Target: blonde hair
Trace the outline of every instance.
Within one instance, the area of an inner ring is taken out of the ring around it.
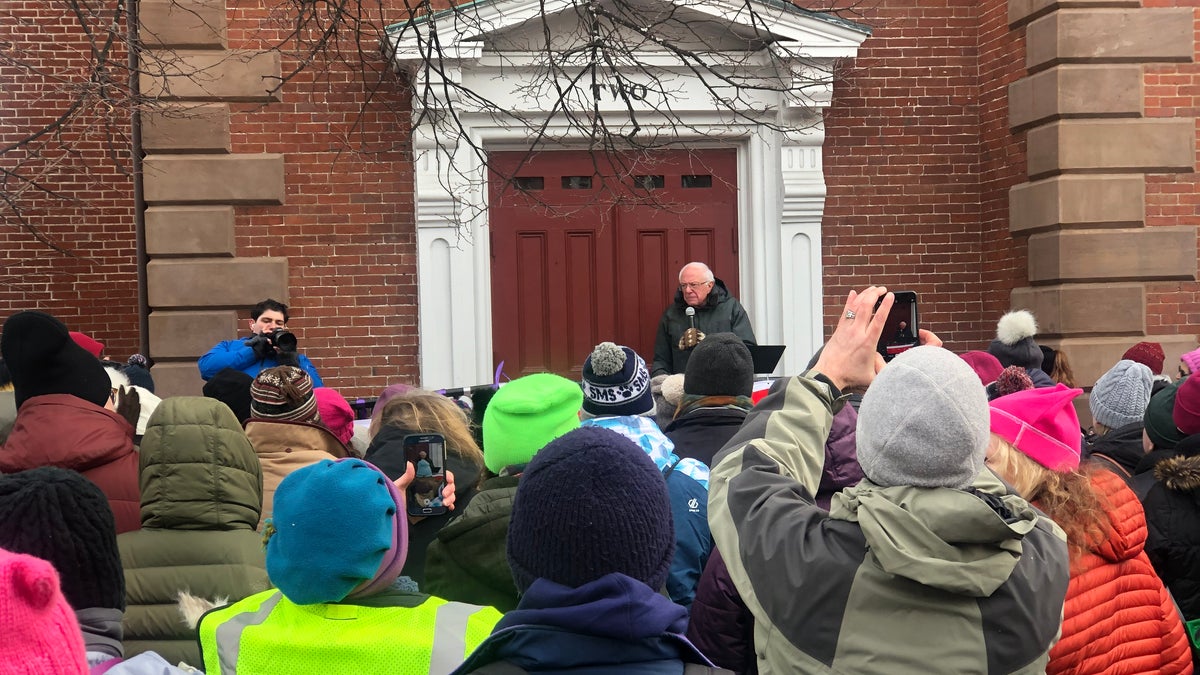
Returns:
[[[445,436],[448,449],[481,468],[484,464],[483,454],[472,436],[467,415],[459,406],[443,395],[419,390],[413,390],[395,397],[386,404],[380,416],[373,420],[369,428],[370,437],[374,437],[384,425],[410,430],[414,433],[437,433]]]
[[[1076,387],[1074,375],[1066,355],[1061,349],[1055,351],[1055,362],[1051,373],[1047,373],[1054,382],[1063,384],[1072,388]]]
[[[1093,488],[1089,473],[1080,470],[1056,471],[1045,468],[1005,440],[993,434],[992,439],[993,445],[987,459],[987,465],[1014,488],[1021,496],[1041,510],[1065,531],[1072,563],[1104,538],[1107,524],[1106,504],[1102,495]]]

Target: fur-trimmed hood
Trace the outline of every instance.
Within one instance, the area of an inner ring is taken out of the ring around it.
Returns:
[[[1200,454],[1191,456],[1178,456],[1161,461],[1156,465],[1154,470],[1156,478],[1168,489],[1181,492],[1195,490],[1200,488]]]

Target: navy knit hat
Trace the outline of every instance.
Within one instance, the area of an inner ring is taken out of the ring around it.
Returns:
[[[655,405],[650,383],[650,375],[643,359],[632,349],[609,342],[601,342],[583,363],[582,386],[584,395],[583,410],[586,414],[595,417],[638,415],[654,416]]]
[[[74,609],[97,608],[125,609],[125,583],[117,542],[114,517],[105,495],[95,484],[76,472],[53,467],[42,467],[0,477],[0,548],[41,558],[52,563],[60,575],[63,594]]]
[[[517,487],[507,539],[507,557],[517,589],[523,593],[540,577],[573,589],[612,573],[622,573],[658,590],[664,586],[674,553],[675,539],[670,502],[665,481],[652,459],[634,443],[615,432],[602,428],[584,427],[568,433],[549,443],[530,461]]]
[[[350,597],[367,597],[386,590],[399,576],[407,556],[408,526],[403,497],[391,480],[372,464],[356,458],[325,460],[291,472],[281,483],[274,496],[274,513],[267,526],[266,567],[270,581],[291,601],[301,605],[338,602]]]
[[[109,378],[99,360],[72,339],[66,326],[53,316],[41,312],[25,311],[13,315],[5,321],[0,339],[0,354],[10,370],[18,409],[29,398],[49,394],[69,394],[101,406],[107,401],[111,388]]]
[[[1015,365],[1023,367],[1027,370],[1039,369],[1046,357],[1034,339],[1038,329],[1034,316],[1026,310],[1011,311],[1002,316],[997,325],[997,337],[990,343],[987,351],[996,357],[1004,367]]]

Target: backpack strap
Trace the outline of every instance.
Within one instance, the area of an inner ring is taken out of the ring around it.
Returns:
[[[1132,476],[1130,472],[1117,462],[1108,456],[1101,454],[1093,454],[1091,457],[1103,460],[1116,469],[1117,474],[1123,478],[1128,485]]]
[[[677,456],[674,462],[670,464],[661,471],[665,481],[669,477],[674,470],[677,465],[682,461],[682,458]]]
[[[684,670],[684,675],[735,675],[734,671],[730,670],[691,663],[686,663]]]

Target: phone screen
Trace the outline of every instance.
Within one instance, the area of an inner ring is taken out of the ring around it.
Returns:
[[[445,442],[443,436],[436,434],[407,435],[404,440],[404,449],[406,460],[413,464],[417,475],[407,491],[407,513],[420,516],[439,515],[447,512],[442,503],[442,488],[445,483]]]
[[[915,292],[907,291],[894,292],[895,300],[877,344],[877,351],[888,361],[918,344],[918,321],[917,298]]]

